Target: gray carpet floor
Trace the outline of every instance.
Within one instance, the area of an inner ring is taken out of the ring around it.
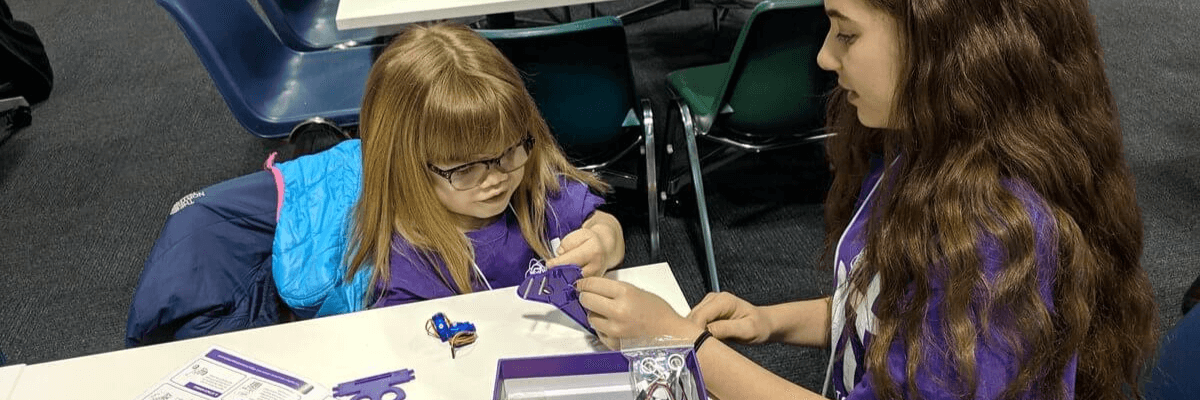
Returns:
[[[183,34],[165,11],[149,0],[7,0],[17,19],[33,24],[45,42],[56,78],[51,98],[33,108],[33,124],[0,145],[0,348],[12,363],[38,363],[122,349],[126,314],[139,272],[173,202],[194,190],[257,170],[269,152],[280,148],[280,143],[252,137],[233,118]],[[1121,113],[1128,159],[1136,178],[1146,235],[1143,263],[1151,278],[1160,313],[1160,331],[1178,321],[1181,294],[1200,271],[1200,181],[1200,122],[1197,118],[1200,88],[1200,42],[1196,41],[1200,2],[1189,0],[1091,0],[1104,46],[1109,76]],[[821,198],[825,180],[819,149],[803,148],[743,159],[706,177],[722,286],[760,305],[828,294],[829,270],[817,265],[822,235]],[[734,11],[714,35],[709,7],[699,6],[694,10],[673,13],[627,26],[639,91],[653,102],[659,133],[675,132],[664,83],[665,74],[675,69],[724,61],[747,12]],[[663,220],[663,259],[670,263],[689,301],[694,304],[705,292],[697,222],[687,196]],[[827,352],[774,345],[739,349],[781,376],[807,387],[820,389]],[[638,193],[617,192],[610,206],[626,227],[629,266],[650,262],[645,221]],[[645,1],[622,0],[599,4],[600,12],[611,15],[634,8]],[[575,7],[575,16],[584,15],[586,8]]]

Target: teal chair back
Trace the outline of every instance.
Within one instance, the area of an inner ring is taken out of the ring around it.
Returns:
[[[613,186],[644,189],[647,197],[648,222],[651,259],[658,260],[659,239],[658,222],[659,215],[658,174],[652,112],[649,100],[637,96],[624,28],[620,19],[608,16],[544,27],[476,31],[492,42],[524,75],[526,86],[559,144],[576,167],[594,172]],[[636,173],[619,170],[614,163],[631,153],[643,155],[645,165]],[[631,152],[640,147],[643,151]]]
[[[824,95],[833,81],[832,75],[820,69],[815,61],[829,27],[822,0],[789,0],[785,1],[763,1],[755,7],[740,34],[728,64],[729,72],[712,110],[723,110],[717,117],[724,128],[735,132],[760,134],[781,133],[796,133],[797,129],[809,130],[821,126],[825,112]]]
[[[494,43],[525,76],[526,85],[555,136],[568,155],[578,165],[598,163],[610,160],[637,143],[640,133],[641,119],[624,29],[620,19],[609,16],[544,27],[496,30],[478,30],[480,34]]]

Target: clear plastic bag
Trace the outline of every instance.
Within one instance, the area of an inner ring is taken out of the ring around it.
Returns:
[[[691,341],[669,337],[647,338],[649,339],[621,340],[621,352],[629,361],[631,385],[634,391],[636,400],[703,400],[697,392],[696,378],[689,366],[688,359],[693,350]]]

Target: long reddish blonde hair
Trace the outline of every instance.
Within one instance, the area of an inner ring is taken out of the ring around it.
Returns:
[[[547,194],[559,191],[559,176],[585,183],[598,192],[608,191],[608,186],[591,174],[576,169],[567,160],[538,111],[516,68],[488,41],[460,23],[412,24],[386,47],[373,66],[367,80],[360,121],[363,162],[362,194],[355,208],[345,277],[347,281],[364,267],[372,270],[371,288],[390,280],[390,254],[395,233],[419,253],[421,260],[458,293],[472,292],[474,251],[468,238],[459,230],[450,213],[435,196],[432,179],[439,179],[426,168],[429,162],[464,162],[474,155],[505,149],[530,134],[535,140],[522,180],[511,201],[523,237],[540,257],[550,257],[545,230]],[[444,276],[439,266],[444,266],[451,276]]]

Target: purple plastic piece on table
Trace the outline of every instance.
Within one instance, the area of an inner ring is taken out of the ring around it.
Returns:
[[[333,397],[354,396],[351,400],[382,400],[383,396],[388,393],[394,394],[396,400],[402,400],[406,398],[404,391],[394,385],[400,384],[412,381],[415,377],[412,369],[405,369],[377,375],[339,384],[333,388]]]
[[[552,304],[561,310],[591,333],[595,334],[594,330],[590,325],[585,311],[579,302],[578,294],[573,284],[582,277],[582,269],[576,265],[564,265],[548,269],[547,271],[528,275],[518,288],[517,294],[524,299]]]

